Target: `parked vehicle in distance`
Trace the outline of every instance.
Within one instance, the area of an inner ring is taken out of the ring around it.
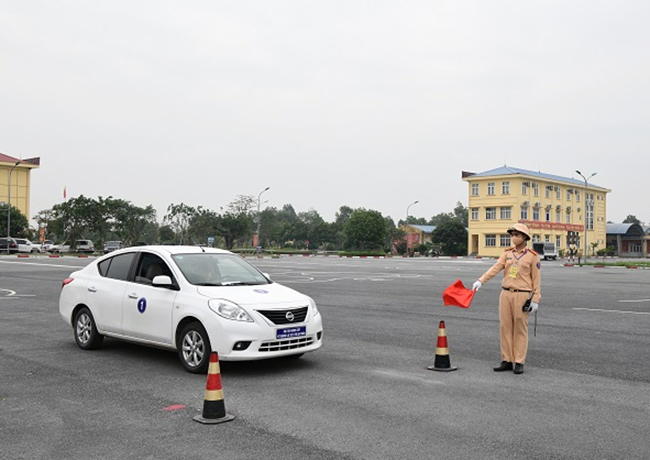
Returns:
[[[80,239],[75,241],[75,247],[71,249],[70,243],[66,242],[58,247],[51,249],[51,252],[58,253],[65,253],[74,251],[80,253],[94,253],[94,243],[90,240]]]
[[[58,309],[64,321],[72,328],[76,344],[84,350],[98,348],[105,336],[176,351],[184,368],[191,373],[206,373],[211,351],[217,351],[222,361],[240,361],[287,357],[297,358],[322,347],[323,331],[321,316],[313,299],[292,289],[271,281],[268,276],[234,253],[219,249],[190,246],[137,246],[112,252],[95,260],[63,280]]]
[[[533,250],[539,254],[542,259],[546,260],[550,259],[557,260],[557,253],[556,248],[554,243],[548,242],[533,242]]]
[[[52,247],[55,246],[52,240],[44,240],[41,244],[41,252],[50,252]]]
[[[2,237],[4,238],[0,238],[0,253],[17,253],[18,251],[18,245],[14,239],[12,238]]]
[[[113,251],[118,250],[123,248],[123,243],[120,241],[107,241],[104,246],[104,252],[105,254]]]
[[[30,240],[21,238],[16,238],[15,240],[18,246],[18,253],[37,253],[41,252],[40,246],[31,242]]]

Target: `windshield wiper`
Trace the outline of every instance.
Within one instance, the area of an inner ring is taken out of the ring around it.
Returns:
[[[201,283],[196,283],[197,286],[221,286],[224,284],[220,283],[213,283],[203,282]]]
[[[245,286],[258,285],[261,283],[255,282],[254,282],[234,281],[230,282],[223,282],[222,285],[225,286]]]

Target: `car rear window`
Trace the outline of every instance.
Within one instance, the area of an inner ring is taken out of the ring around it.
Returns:
[[[129,272],[135,253],[129,253],[125,254],[121,254],[103,261],[98,264],[98,270],[102,276],[114,279],[123,280],[127,280],[128,278]]]

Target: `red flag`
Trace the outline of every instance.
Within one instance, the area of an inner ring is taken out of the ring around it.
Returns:
[[[66,186],[64,186],[63,192],[63,196],[64,200],[66,199],[67,195],[67,193]]]
[[[465,288],[461,280],[459,279],[444,290],[442,297],[445,306],[456,306],[464,308],[469,308],[470,305],[476,291]]]

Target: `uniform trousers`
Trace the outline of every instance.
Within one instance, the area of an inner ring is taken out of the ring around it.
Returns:
[[[501,355],[502,361],[518,363],[525,363],[528,345],[528,319],[529,313],[522,310],[525,302],[530,297],[530,293],[524,292],[513,292],[502,290],[499,301],[500,335]]]

